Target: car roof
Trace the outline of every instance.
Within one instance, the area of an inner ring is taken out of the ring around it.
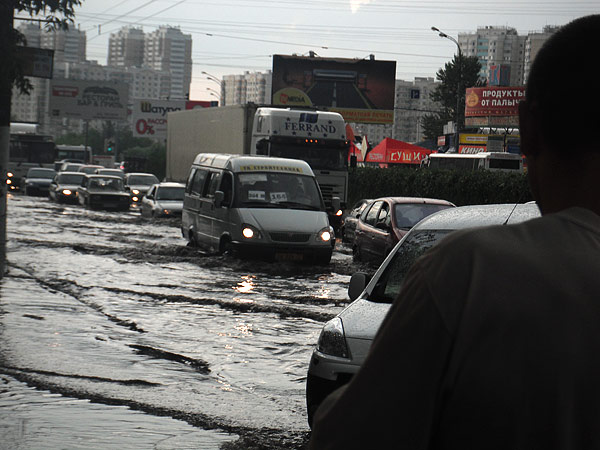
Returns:
[[[176,187],[181,188],[179,187],[185,188],[185,184],[181,183],[173,182],[162,182],[156,185],[159,187]]]
[[[73,171],[62,171],[56,174],[59,175],[78,175],[83,176],[87,175],[83,172]]]
[[[86,174],[86,177],[89,178],[114,179],[116,179],[122,181],[122,178],[118,176],[114,175],[100,174]]]
[[[474,205],[445,209],[425,218],[414,227],[414,231],[421,230],[455,230],[467,228],[496,225],[518,223],[540,216],[539,207],[533,202],[522,204],[509,203],[511,204]]]
[[[145,173],[135,172],[131,172],[126,174],[128,176],[156,176],[152,173]]]
[[[374,202],[382,200],[386,200],[391,203],[406,204],[413,204],[417,203],[424,204],[437,204],[450,205],[454,206],[454,204],[446,200],[421,197],[379,197],[371,201]]]

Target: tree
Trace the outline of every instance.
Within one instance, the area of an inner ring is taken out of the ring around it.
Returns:
[[[445,64],[444,68],[439,69],[436,74],[436,78],[440,83],[431,94],[430,99],[437,102],[441,105],[441,112],[425,115],[421,122],[424,129],[424,133],[427,139],[434,139],[443,134],[443,126],[450,121],[456,121],[457,95],[459,96],[459,118],[458,123],[459,129],[464,129],[465,89],[472,87],[486,86],[486,81],[479,78],[479,73],[481,69],[481,65],[476,57],[466,57],[461,54],[459,66],[458,56],[456,54],[452,61]],[[459,89],[459,80],[460,82],[460,92]]]
[[[0,163],[0,279],[4,276],[6,268],[6,204],[7,186],[5,182],[8,163],[8,157],[10,133],[11,100],[13,85],[22,93],[29,93],[33,87],[24,74],[23,56],[22,52],[18,52],[18,45],[26,45],[26,40],[22,33],[14,29],[13,25],[15,12],[28,14],[32,17],[42,15],[46,29],[68,28],[69,23],[73,23],[74,7],[81,5],[81,0],[0,0]]]

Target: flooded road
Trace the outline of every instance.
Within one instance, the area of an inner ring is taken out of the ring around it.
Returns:
[[[45,199],[15,195],[8,200],[8,251],[9,273],[1,285],[0,322],[0,418],[11,417],[9,425],[0,426],[0,436],[25,445],[5,448],[54,448],[50,445],[29,445],[60,438],[70,426],[73,441],[59,448],[81,448],[76,442],[99,442],[86,448],[224,448],[303,449],[308,439],[304,391],[309,358],[323,323],[347,306],[347,284],[353,271],[374,269],[353,264],[349,248],[338,243],[330,265],[321,267],[239,260],[226,256],[205,255],[185,244],[176,219],[150,221],[141,218],[138,211],[122,212],[89,211],[78,206],[57,205]],[[24,422],[43,431],[23,431]]]

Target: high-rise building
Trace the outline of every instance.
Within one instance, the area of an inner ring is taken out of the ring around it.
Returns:
[[[86,36],[85,32],[75,28],[70,28],[67,30],[60,29],[41,33],[40,40],[40,47],[54,50],[54,63],[63,62],[69,62],[73,63],[86,61]]]
[[[524,58],[524,69],[523,84],[526,84],[531,66],[531,64],[541,47],[551,35],[557,31],[561,27],[555,26],[545,26],[542,32],[530,32],[526,38]]]
[[[249,102],[260,104],[271,104],[272,73],[269,69],[266,73],[258,72],[251,72],[247,71],[241,75],[224,75],[221,81],[221,106],[250,103]]]
[[[109,47],[108,52],[107,65],[111,66],[132,67],[142,67],[144,60],[144,48],[145,34],[141,28],[124,27],[115,33],[111,33],[109,40]]]
[[[168,71],[171,75],[171,86],[169,96],[170,99],[185,99],[189,97],[192,69],[192,60],[191,56],[192,46],[192,39],[191,35],[182,33],[180,29],[162,25],[159,29],[153,32],[146,34],[144,50],[144,65],[157,71]]]
[[[515,28],[505,27],[486,26],[479,27],[475,33],[459,33],[458,41],[464,56],[476,56],[481,64],[480,78],[489,80],[493,78],[492,69],[502,66],[510,71],[506,81],[508,85],[514,86],[523,84],[524,51],[526,36],[519,36]]]
[[[514,86],[522,85],[526,83],[532,61],[541,46],[559,27],[555,26],[546,26],[542,32],[531,32],[526,35],[518,35],[517,30],[509,27],[502,27],[486,26],[478,28],[476,33],[459,33],[458,39],[463,55],[477,57],[481,65],[480,77],[486,80],[491,84],[502,84]]]

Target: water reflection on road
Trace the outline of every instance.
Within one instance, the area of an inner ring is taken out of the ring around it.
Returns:
[[[14,196],[9,199],[8,240],[10,273],[3,283],[0,317],[0,363],[5,385],[17,386],[19,381],[72,399],[91,400],[102,404],[93,415],[104,407],[114,423],[122,423],[120,412],[111,413],[107,405],[121,405],[146,413],[147,424],[162,416],[172,418],[155,429],[173,429],[174,437],[202,431],[212,448],[239,448],[257,441],[266,448],[303,448],[308,435],[304,398],[304,383],[309,356],[323,323],[347,305],[346,289],[350,274],[357,270],[347,249],[335,252],[329,268],[240,260],[222,256],[205,255],[185,245],[176,221],[142,221],[137,211],[114,213],[53,204],[45,199]],[[119,448],[144,448],[132,442]],[[235,443],[223,445],[224,436]]]

